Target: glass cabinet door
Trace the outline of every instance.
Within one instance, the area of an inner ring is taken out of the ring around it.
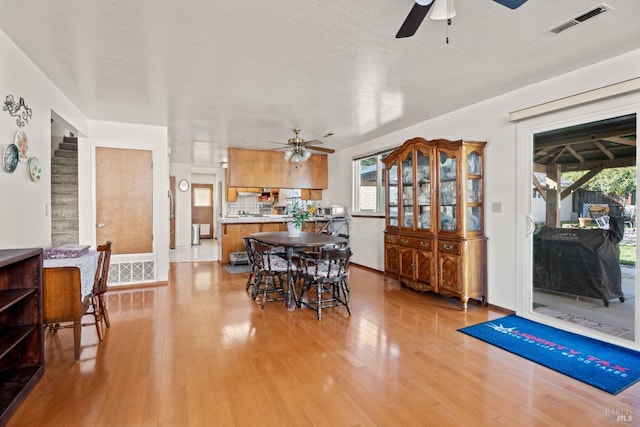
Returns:
[[[388,208],[387,217],[389,226],[398,226],[398,204],[399,200],[398,195],[398,168],[396,162],[387,170],[388,184],[387,204]]]
[[[440,151],[438,161],[440,182],[439,197],[439,230],[444,231],[456,231],[457,211],[457,160],[454,154],[443,151]]]
[[[483,219],[482,217],[483,209],[482,202],[483,198],[482,189],[483,189],[482,174],[482,161],[481,154],[474,150],[467,155],[467,222],[466,227],[469,232],[482,230]]]
[[[430,158],[420,151],[416,151],[416,168],[417,198],[417,209],[418,215],[416,223],[416,227],[419,229],[431,229],[431,181]]]
[[[409,228],[414,228],[414,190],[413,158],[412,153],[409,153],[406,159],[401,162],[402,188],[402,227]]]

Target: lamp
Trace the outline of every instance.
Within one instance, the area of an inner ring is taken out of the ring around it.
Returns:
[[[293,149],[291,148],[287,148],[284,153],[284,157],[286,161],[288,161],[290,160],[294,153]]]
[[[290,161],[294,163],[299,163],[307,161],[311,157],[311,153],[307,150],[305,150],[303,145],[299,144],[294,144],[285,150],[284,157],[286,161]]]
[[[416,3],[421,6],[426,6],[432,3],[434,1],[432,0],[416,0]]]
[[[454,4],[454,0],[437,0],[433,6],[430,15],[430,19],[435,20],[448,20],[452,18],[456,15]],[[427,1],[425,0],[419,0],[422,1]]]

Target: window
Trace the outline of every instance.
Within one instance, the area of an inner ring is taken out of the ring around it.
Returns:
[[[193,206],[198,207],[212,207],[212,187],[195,187],[191,190],[193,190]]]
[[[354,213],[371,213],[384,214],[384,165],[381,160],[388,155],[390,151],[385,152],[354,159]]]

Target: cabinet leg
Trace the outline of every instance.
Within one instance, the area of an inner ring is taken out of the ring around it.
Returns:
[[[462,307],[462,311],[465,312],[467,311],[468,305],[468,298],[461,298]]]

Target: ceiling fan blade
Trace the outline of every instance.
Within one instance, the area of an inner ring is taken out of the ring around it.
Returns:
[[[398,32],[395,37],[398,38],[403,38],[413,36],[419,27],[429,11],[433,4],[433,2],[425,6],[422,6],[416,3],[415,2],[413,6]]]
[[[323,143],[322,141],[315,139],[317,140],[313,140],[305,141],[303,143],[304,146],[315,145],[322,145]]]
[[[526,2],[528,0],[494,0],[495,2],[500,4],[511,9],[516,9]]]
[[[313,150],[328,153],[333,153],[336,151],[333,149],[323,147],[311,146],[306,146],[305,149]]]

